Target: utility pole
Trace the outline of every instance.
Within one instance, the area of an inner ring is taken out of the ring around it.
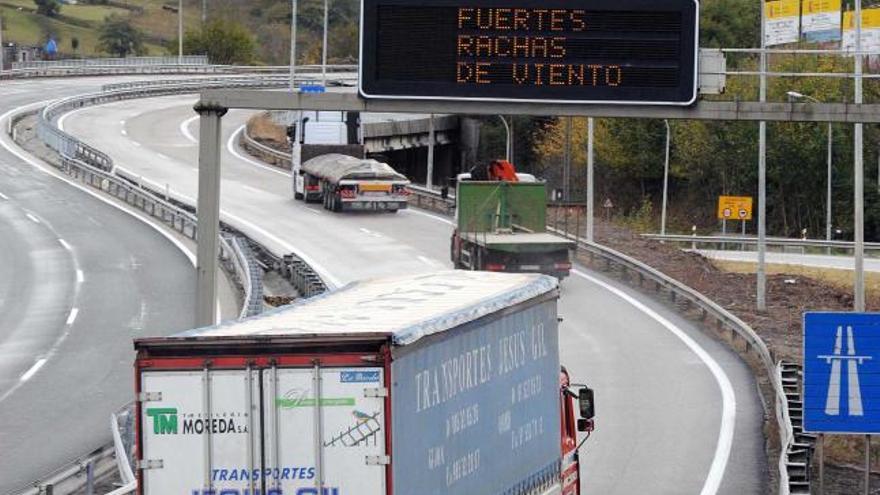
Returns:
[[[670,159],[670,146],[671,136],[670,127],[668,119],[664,119],[666,130],[666,140],[665,155],[664,174],[661,219],[661,235],[666,235],[666,230],[667,207],[668,191],[669,161]]]
[[[207,0],[202,0],[202,6],[201,21],[203,25],[206,23],[207,17]]]
[[[758,263],[756,276],[757,280],[757,311],[766,311],[766,273],[765,269],[766,241],[766,121],[759,121],[759,161],[758,186],[759,190],[758,205]],[[767,85],[767,62],[765,28],[766,21],[765,0],[760,0],[761,8],[761,15],[760,44],[761,48],[760,57],[760,85],[759,98],[762,103],[766,101]]]
[[[329,0],[324,0],[324,8],[323,31],[322,63],[322,85],[326,88],[327,80],[327,65],[328,43],[329,10]]]
[[[183,0],[179,0],[178,3],[178,64],[182,66],[183,60]]]

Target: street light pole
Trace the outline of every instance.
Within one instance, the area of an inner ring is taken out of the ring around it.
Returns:
[[[668,190],[669,160],[670,162],[670,146],[671,136],[670,127],[668,119],[664,119],[666,130],[666,140],[665,159],[664,170],[663,193],[662,202],[661,225],[661,235],[666,235],[666,230],[667,206]]]
[[[2,72],[4,68],[4,55],[5,49],[3,43],[2,30],[3,32],[3,19],[0,15],[0,72]]]
[[[182,66],[183,56],[183,0],[179,0],[178,5],[178,64]]]
[[[429,119],[429,135],[427,163],[426,180],[426,186],[430,191],[433,187],[434,154],[435,140],[435,127],[434,114],[430,114]]]
[[[323,31],[322,63],[322,85],[326,88],[327,80],[327,65],[328,43],[329,10],[329,0],[324,0],[324,8]]]
[[[833,155],[833,127],[831,121],[827,125],[827,177],[826,184],[827,188],[826,201],[826,240],[830,241],[832,237],[832,177]],[[794,91],[788,91],[787,95],[791,101],[798,99],[806,99],[816,103],[821,103],[821,101],[813,97]]]
[[[766,251],[766,121],[761,120],[759,124],[759,134],[758,209],[758,264],[756,274],[757,295],[756,299],[758,311],[764,311],[766,307],[766,269],[765,265]],[[767,85],[767,62],[765,28],[766,21],[765,0],[760,0],[761,10],[760,44],[761,48],[760,57],[760,84],[759,99],[762,103],[766,101]]]
[[[498,115],[505,129],[506,135],[506,139],[505,160],[510,161],[511,159],[512,134],[510,125],[509,124],[503,115]]]
[[[291,93],[295,91],[296,42],[297,26],[297,0],[291,0],[291,30],[290,53],[289,84]]]
[[[593,242],[594,238],[594,157],[594,119],[589,116],[588,121],[587,171],[587,242]]]

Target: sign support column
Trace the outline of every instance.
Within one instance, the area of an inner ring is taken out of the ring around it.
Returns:
[[[428,137],[429,141],[427,155],[426,187],[431,190],[433,186],[434,155],[435,137],[435,127],[434,114],[429,115],[429,135]]]
[[[854,311],[861,312],[865,311],[864,274],[864,175],[863,152],[863,124],[856,122],[854,132],[854,196],[854,259],[855,263],[854,270]],[[856,52],[855,63],[855,104],[863,104],[862,77],[862,59],[861,26],[862,22],[861,15],[861,0],[855,0],[855,48]]]
[[[227,108],[205,105],[198,103],[194,109],[200,116],[199,161],[197,211],[198,222],[197,229],[197,287],[195,325],[198,327],[214,325],[216,316],[215,310],[216,300],[219,245],[220,180],[221,118],[226,112]]]
[[[758,187],[759,191],[758,200],[758,233],[757,248],[758,252],[757,279],[757,295],[756,299],[758,312],[766,310],[766,275],[765,268],[766,246],[766,121],[759,121],[759,160]],[[760,70],[760,86],[759,99],[761,103],[766,102],[767,84],[766,23],[765,0],[760,0],[761,8],[761,26],[760,33],[761,37]]]

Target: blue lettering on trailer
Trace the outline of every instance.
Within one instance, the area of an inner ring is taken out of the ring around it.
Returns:
[[[360,383],[379,382],[380,380],[379,371],[363,371],[350,370],[348,371],[340,371],[340,383]]]

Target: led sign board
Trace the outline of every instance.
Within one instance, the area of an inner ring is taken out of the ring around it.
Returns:
[[[540,101],[574,103],[602,103],[690,105],[697,96],[698,1],[687,0],[362,0],[360,92],[366,98],[441,99],[497,101]]]

